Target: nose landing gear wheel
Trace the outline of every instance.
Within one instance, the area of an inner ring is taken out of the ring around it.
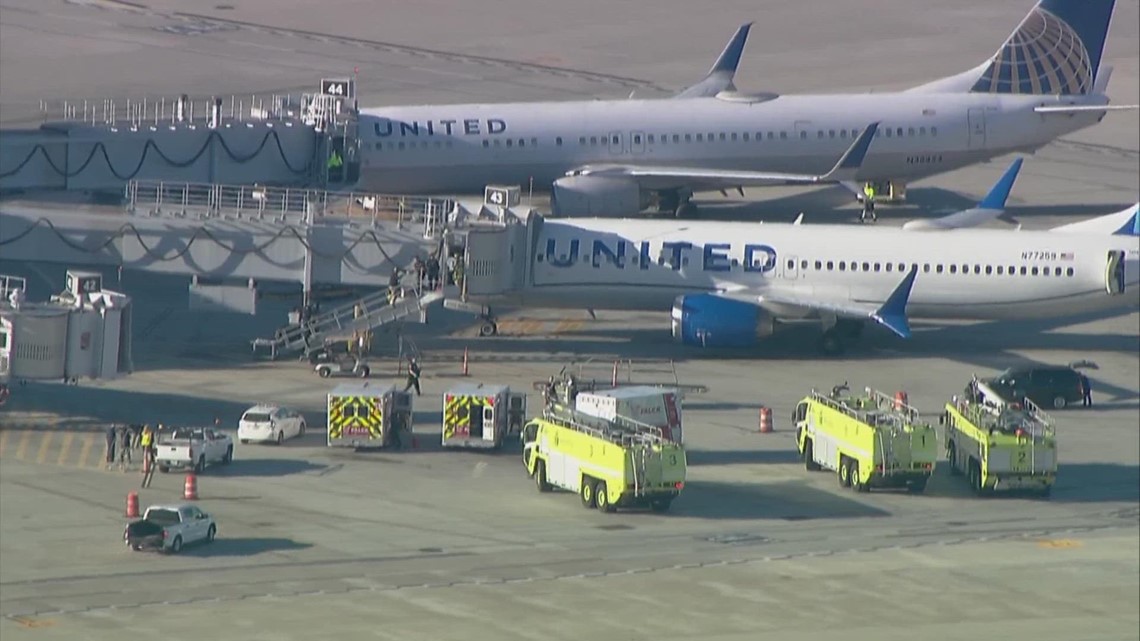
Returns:
[[[496,322],[491,321],[485,321],[480,325],[479,334],[482,337],[492,336],[497,335],[498,330]]]

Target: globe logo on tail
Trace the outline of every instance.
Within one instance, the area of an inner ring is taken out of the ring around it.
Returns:
[[[1076,31],[1067,23],[1049,11],[1036,7],[1025,18],[1011,37],[995,55],[985,72],[971,89],[976,92],[1012,94],[1064,95],[1085,94],[1092,88],[1094,72],[1089,52]]]

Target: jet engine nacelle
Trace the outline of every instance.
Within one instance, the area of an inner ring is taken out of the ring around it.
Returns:
[[[757,305],[708,294],[680,295],[675,301],[672,310],[672,334],[675,341],[683,344],[707,347],[749,347],[758,344],[761,340],[774,332],[774,317]]]
[[[623,178],[592,176],[565,176],[554,181],[552,186],[551,209],[554,216],[610,216],[617,217],[638,213],[648,205],[637,182]]]

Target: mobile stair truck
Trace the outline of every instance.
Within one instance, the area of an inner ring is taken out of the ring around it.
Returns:
[[[904,487],[912,493],[923,493],[934,468],[938,448],[935,428],[922,420],[918,411],[901,400],[867,387],[863,396],[848,396],[846,384],[833,389],[829,396],[814,390],[796,406],[793,416],[797,429],[797,447],[808,471],[826,469],[837,473],[840,485],[864,492],[873,487]]]
[[[413,401],[410,393],[401,391],[392,384],[382,384],[372,381],[340,384],[327,394],[327,423],[328,427],[327,446],[332,447],[350,447],[359,449],[382,448],[398,445],[404,447],[411,446],[413,423]]]
[[[1056,477],[1058,462],[1054,420],[1027,399],[1018,407],[1007,405],[996,407],[980,399],[954,397],[945,407],[940,422],[944,425],[945,443],[951,474],[964,475],[975,494],[1020,490],[1033,491],[1045,497],[1049,496]]]
[[[590,416],[567,407],[557,405],[527,423],[522,432],[524,465],[541,493],[557,488],[577,493],[585,507],[612,513],[618,507],[648,507],[656,512],[665,512],[683,489],[686,475],[686,455],[682,446],[665,438],[659,429],[621,417],[611,420]]]
[[[500,449],[508,436],[521,434],[526,414],[526,393],[514,393],[506,385],[488,385],[481,383],[460,383],[444,393],[443,404],[442,447],[450,448]]]

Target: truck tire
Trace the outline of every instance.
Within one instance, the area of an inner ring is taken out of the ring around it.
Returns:
[[[804,444],[803,457],[806,471],[819,471],[821,468],[819,464],[814,461],[813,440],[811,439],[805,439]]]
[[[181,535],[177,535],[172,542],[169,552],[172,554],[178,554],[182,549],[183,545],[183,541]]]
[[[1068,405],[1068,401],[1064,396],[1058,395],[1052,400],[1052,404],[1054,409],[1064,409]]]
[[[584,507],[590,509],[595,507],[596,494],[595,489],[595,483],[591,478],[583,476],[579,493],[581,501]]]
[[[541,492],[549,492],[551,487],[547,480],[545,465],[544,461],[540,460],[535,463],[535,472],[534,476],[538,490]]]
[[[857,492],[865,492],[869,491],[868,485],[860,481],[860,477],[859,462],[853,459],[849,459],[849,472],[851,487]]]
[[[970,459],[968,466],[968,472],[967,476],[971,490],[976,494],[980,496],[983,492],[982,480],[981,476],[980,463],[974,459]]]
[[[598,510],[605,513],[612,513],[616,508],[610,503],[607,490],[607,484],[603,481],[598,481],[594,487],[595,493],[595,504]]]
[[[216,526],[213,524],[211,524],[207,532],[205,540],[207,544],[214,542],[216,535]]]
[[[923,494],[927,485],[928,479],[922,479],[920,480],[911,482],[907,484],[907,492],[913,494]]]
[[[841,456],[837,472],[838,479],[840,487],[846,488],[851,486],[851,476],[850,461],[845,457]]]
[[[656,513],[662,513],[667,512],[670,508],[673,498],[669,498],[653,500],[650,504],[650,509]]]
[[[320,367],[317,371],[321,378],[326,378],[330,377],[331,373],[331,368],[325,367]]]

